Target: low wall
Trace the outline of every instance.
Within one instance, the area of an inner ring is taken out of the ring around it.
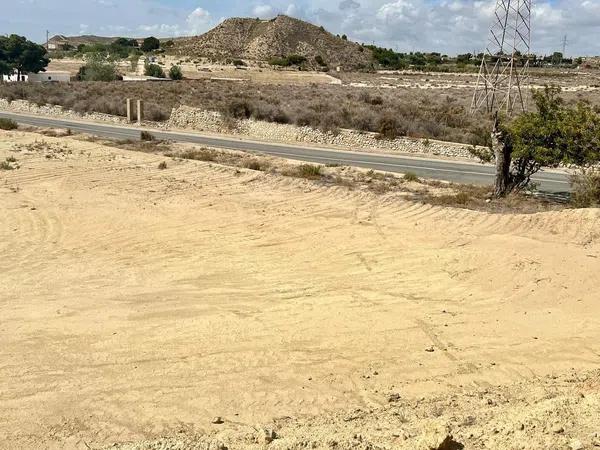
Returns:
[[[70,110],[64,109],[60,106],[56,105],[47,105],[39,106],[25,100],[15,100],[9,103],[7,100],[0,98],[0,109],[20,113],[50,116],[54,116],[73,119],[101,121],[122,124],[127,123],[125,118],[108,114],[98,113],[87,113],[83,114]]]
[[[342,130],[338,133],[325,132],[309,127],[302,127],[291,125],[252,120],[224,120],[219,113],[183,106],[173,109],[167,125],[172,128],[181,128],[216,133],[225,133],[242,135],[252,138],[274,141],[336,146],[353,149],[359,151],[378,151],[437,155],[451,157],[473,158],[469,150],[471,146],[446,142],[406,138],[399,138],[394,140],[378,139],[376,134],[351,130]]]

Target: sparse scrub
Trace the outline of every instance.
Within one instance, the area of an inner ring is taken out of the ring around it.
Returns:
[[[430,202],[437,205],[446,206],[460,206],[464,207],[471,201],[471,197],[468,193],[464,192],[459,192],[455,194],[446,194],[429,198]]]
[[[445,100],[445,95],[433,95],[427,92],[403,91],[401,96],[397,90],[375,90],[371,92],[359,87],[332,85],[306,85],[294,86],[282,84],[234,83],[221,80],[190,80],[185,82],[157,83],[107,83],[99,82],[73,83],[68,86],[57,84],[40,85],[35,83],[20,85],[13,83],[0,84],[0,97],[10,101],[23,99],[40,105],[53,104],[82,113],[96,112],[122,116],[126,115],[125,98],[144,98],[146,106],[146,119],[156,121],[168,120],[173,108],[182,105],[220,112],[226,120],[251,118],[278,123],[286,123],[334,132],[340,129],[356,129],[361,131],[378,133],[382,138],[389,139],[404,135],[472,144],[485,145],[489,138],[491,125],[470,115],[467,110]]]
[[[262,162],[256,159],[251,159],[253,160],[246,160],[243,165],[245,168],[256,171],[263,171],[266,169],[265,165],[261,163]]]
[[[216,160],[217,152],[213,150],[207,149],[200,149],[198,150],[188,150],[174,156],[176,156],[185,159],[203,161],[210,162]]]
[[[317,165],[307,164],[303,164],[294,168],[291,172],[292,175],[297,177],[309,179],[319,179],[322,175],[322,167]]]
[[[573,190],[571,196],[571,201],[574,206],[579,208],[600,207],[600,169],[594,168],[583,170],[581,172],[573,176],[571,180]]]
[[[7,157],[5,160],[0,163],[0,170],[4,170],[6,171],[13,170],[17,168],[18,168],[17,161],[17,159],[13,157]]]
[[[12,119],[0,118],[0,129],[8,131],[17,129],[18,128],[18,124],[13,120]]]
[[[386,139],[393,140],[401,136],[405,136],[406,132],[401,126],[398,122],[396,118],[391,115],[384,115],[379,119],[378,124],[378,139]]]
[[[418,176],[415,173],[411,172],[406,172],[403,176],[404,181],[411,182],[419,182],[420,180]]]
[[[156,139],[154,135],[147,131],[141,131],[140,135],[140,139],[143,141],[155,141]]]
[[[166,162],[164,161],[160,163],[159,162],[158,169],[160,170],[164,170],[168,168],[166,167],[168,167]]]

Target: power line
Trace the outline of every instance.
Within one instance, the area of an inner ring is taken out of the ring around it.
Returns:
[[[517,109],[524,111],[526,103],[525,97],[526,93],[525,89],[528,81],[531,47],[531,16],[532,0],[497,0],[493,22],[489,32],[489,41],[483,56],[471,108],[472,112],[484,110],[492,115],[502,110],[509,116]]]

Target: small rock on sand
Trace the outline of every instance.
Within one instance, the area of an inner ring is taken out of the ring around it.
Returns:
[[[390,403],[394,403],[400,401],[401,397],[400,394],[396,393],[395,393],[388,395],[388,402]]]
[[[277,439],[277,435],[275,431],[272,429],[268,428],[264,428],[259,431],[258,439],[259,443],[270,444],[273,440]]]
[[[576,439],[572,439],[568,447],[572,450],[583,450],[584,446],[583,446],[582,442]]]
[[[223,424],[224,422],[223,418],[219,416],[217,416],[213,418],[212,421],[213,424]]]

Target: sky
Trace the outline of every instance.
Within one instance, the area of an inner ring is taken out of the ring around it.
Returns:
[[[437,51],[451,55],[484,50],[496,0],[216,0],[11,0],[3,10],[0,20],[0,34],[20,34],[38,42],[44,42],[46,33],[70,35],[87,34],[140,37],[152,35],[159,37],[192,35],[203,33],[229,17],[253,17],[268,18],[283,13],[321,25],[335,34],[345,34],[354,41],[375,44],[400,51]],[[532,50],[540,55],[562,50],[562,40],[567,35],[567,56],[600,55],[600,0],[534,0],[532,19]]]

